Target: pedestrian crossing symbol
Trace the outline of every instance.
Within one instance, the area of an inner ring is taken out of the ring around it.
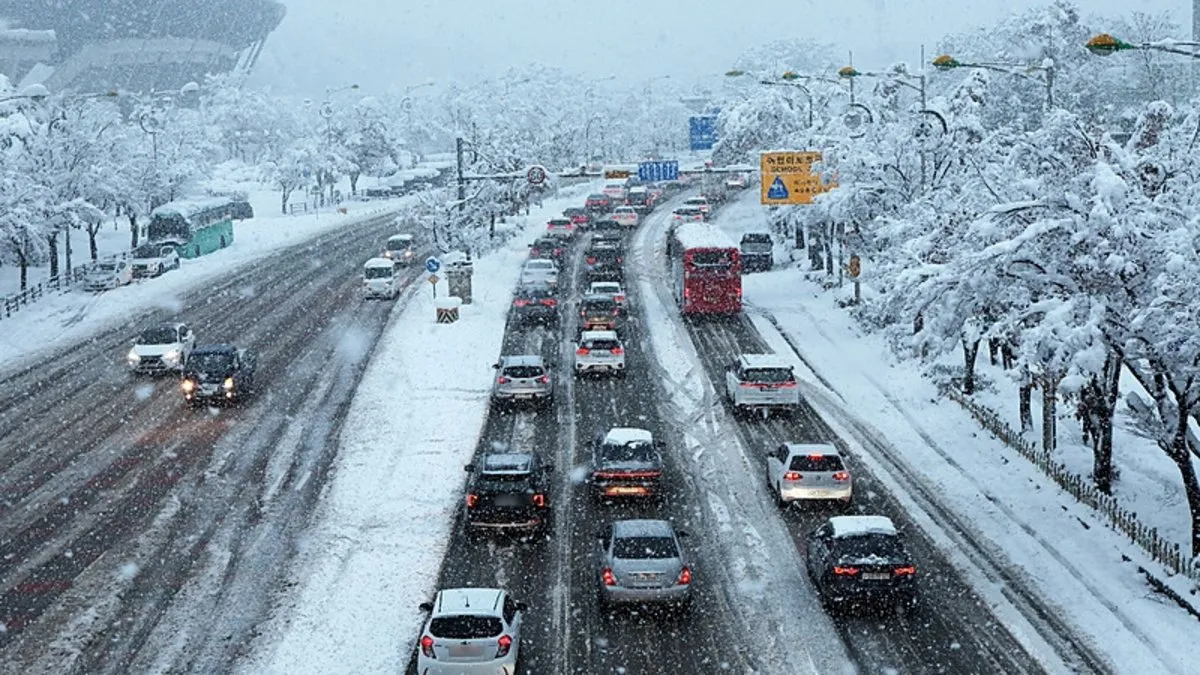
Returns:
[[[789,192],[783,181],[781,176],[776,176],[773,182],[770,186],[767,193],[767,197],[772,200],[786,200],[789,196]]]

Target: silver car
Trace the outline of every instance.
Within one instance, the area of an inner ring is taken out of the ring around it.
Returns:
[[[782,506],[801,501],[820,500],[836,501],[848,506],[851,502],[853,493],[852,477],[836,447],[826,444],[781,443],[767,457],[766,477],[768,486],[775,494],[777,502]]]
[[[663,520],[618,520],[603,529],[598,536],[601,547],[601,560],[599,574],[599,601],[602,607],[617,605],[657,605],[686,609],[691,605],[693,572],[687,561],[679,539],[687,534],[676,531],[670,522]]]
[[[433,601],[420,604],[420,609],[430,614],[419,637],[417,660],[417,674],[428,675],[513,674],[517,672],[521,642],[522,616],[527,607],[504,590],[493,588],[458,588],[439,591]]]
[[[559,268],[553,260],[540,258],[534,258],[526,261],[523,265],[519,281],[519,285],[542,284],[554,288],[558,285]]]
[[[551,403],[553,396],[553,384],[549,370],[543,358],[537,355],[502,356],[500,361],[493,366],[498,372],[492,389],[492,401],[499,404],[522,402],[540,403],[547,406]]]

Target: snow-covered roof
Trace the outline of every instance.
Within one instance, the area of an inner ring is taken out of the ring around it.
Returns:
[[[776,354],[743,354],[740,357],[744,367],[753,369],[768,368],[778,368],[793,369],[793,365]]]
[[[398,234],[387,237],[389,242],[410,242],[414,240],[414,235],[410,234]]]
[[[831,517],[829,521],[833,528],[833,537],[860,536],[866,534],[879,534],[896,535],[897,531],[891,520],[884,516],[867,515],[869,516],[839,516]]]
[[[484,473],[504,473],[519,474],[528,473],[532,470],[533,456],[528,453],[496,453],[484,455],[483,468]]]
[[[367,260],[364,265],[365,268],[392,268],[395,264],[391,259],[385,258],[375,257]]]
[[[614,535],[619,538],[632,537],[656,536],[669,537],[674,536],[674,530],[671,524],[665,520],[631,519],[614,521],[612,525]]]
[[[437,601],[434,608],[435,614],[463,614],[474,613],[491,615],[497,613],[501,590],[489,588],[457,588],[443,590],[439,592]]]
[[[709,224],[701,222],[685,222],[675,228],[675,237],[684,249],[701,249],[705,248],[732,249],[738,248],[729,236],[721,230]]]
[[[608,330],[606,331],[583,331],[580,335],[580,342],[585,342],[593,340],[605,340],[618,341],[618,336],[615,331]]]
[[[642,442],[647,443],[651,443],[653,439],[652,433],[644,429],[621,427],[616,427],[609,430],[604,439],[604,443],[608,444],[619,445]]]
[[[165,215],[180,215],[186,218],[208,209],[228,206],[234,201],[241,201],[230,197],[204,197],[202,198],[180,199],[161,205],[152,211],[152,216]]]
[[[840,453],[835,446],[828,444],[813,444],[787,443],[786,445],[790,452],[798,455],[825,456],[840,456]]]

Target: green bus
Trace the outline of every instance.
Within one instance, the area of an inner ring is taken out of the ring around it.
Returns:
[[[172,201],[153,210],[147,229],[147,240],[153,245],[174,245],[181,258],[197,258],[233,244],[233,218],[246,217],[240,210],[244,203],[243,199],[223,197]]]

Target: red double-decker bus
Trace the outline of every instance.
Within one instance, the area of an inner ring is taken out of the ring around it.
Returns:
[[[741,260],[739,248],[725,233],[710,224],[701,222],[683,222],[674,226],[668,241],[668,253],[671,265],[676,301],[683,316],[732,315],[742,312]]]

